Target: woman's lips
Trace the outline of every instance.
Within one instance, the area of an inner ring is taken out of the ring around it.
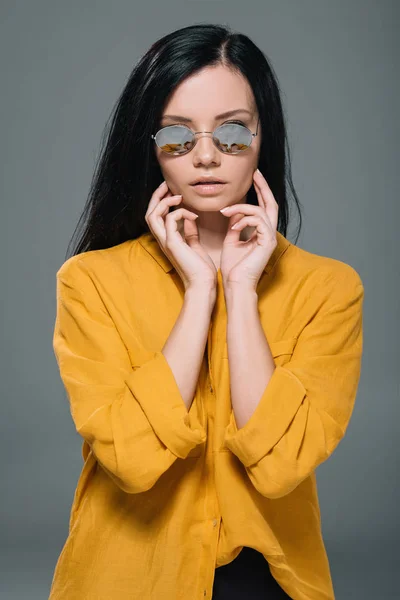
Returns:
[[[202,195],[212,195],[219,192],[223,189],[226,184],[227,183],[214,183],[212,184],[193,184],[192,186],[197,192],[198,193]]]

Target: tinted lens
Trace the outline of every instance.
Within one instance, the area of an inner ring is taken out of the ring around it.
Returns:
[[[233,154],[246,150],[250,146],[252,139],[252,134],[246,127],[234,123],[223,125],[217,128],[214,133],[214,139],[219,149],[223,152]]]
[[[242,151],[246,149],[250,146],[252,139],[252,134],[246,127],[234,123],[230,124],[225,124],[219,127],[215,130],[213,138],[215,143],[221,152],[234,154]],[[190,129],[184,126],[176,125],[165,127],[158,131],[155,137],[156,144],[165,152],[176,155],[183,154],[191,150],[194,145],[194,137]]]
[[[192,149],[194,140],[193,135],[190,129],[184,126],[176,125],[165,127],[158,131],[155,137],[155,140],[158,146],[165,152],[171,154],[183,154]]]

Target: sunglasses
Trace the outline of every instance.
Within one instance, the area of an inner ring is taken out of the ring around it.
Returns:
[[[241,124],[233,122],[226,123],[218,127],[212,132],[193,132],[190,128],[185,125],[172,125],[161,128],[155,135],[151,135],[151,138],[155,140],[156,145],[164,152],[171,155],[182,155],[191,151],[197,142],[197,135],[201,133],[207,133],[212,134],[212,139],[215,145],[221,152],[229,154],[237,154],[249,148],[252,142],[253,138],[257,136],[259,120],[258,118],[256,132],[252,133],[247,127]]]

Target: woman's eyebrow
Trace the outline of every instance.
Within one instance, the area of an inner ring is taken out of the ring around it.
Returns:
[[[216,115],[215,119],[217,120],[231,116],[237,113],[244,112],[249,113],[247,114],[252,115],[252,113],[248,110],[243,108],[239,108],[239,109],[232,110],[218,115]],[[162,119],[166,119],[179,120],[179,121],[191,123],[193,121],[189,118],[177,115],[164,115],[163,114]]]

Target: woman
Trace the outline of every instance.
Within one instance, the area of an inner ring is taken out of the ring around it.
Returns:
[[[286,151],[286,133],[277,80],[264,54],[245,36],[218,25],[201,24],[174,31],[154,44],[136,66],[119,100],[85,211],[86,224],[74,252],[57,272],[57,315],[54,334],[54,348],[77,432],[82,436],[84,463],[71,510],[69,533],[55,570],[49,600],[106,600],[257,599],[334,600],[329,564],[322,537],[315,469],[332,454],[345,433],[354,405],[361,365],[363,283],[351,265],[302,250],[287,240],[288,203],[286,180],[295,198]]]

